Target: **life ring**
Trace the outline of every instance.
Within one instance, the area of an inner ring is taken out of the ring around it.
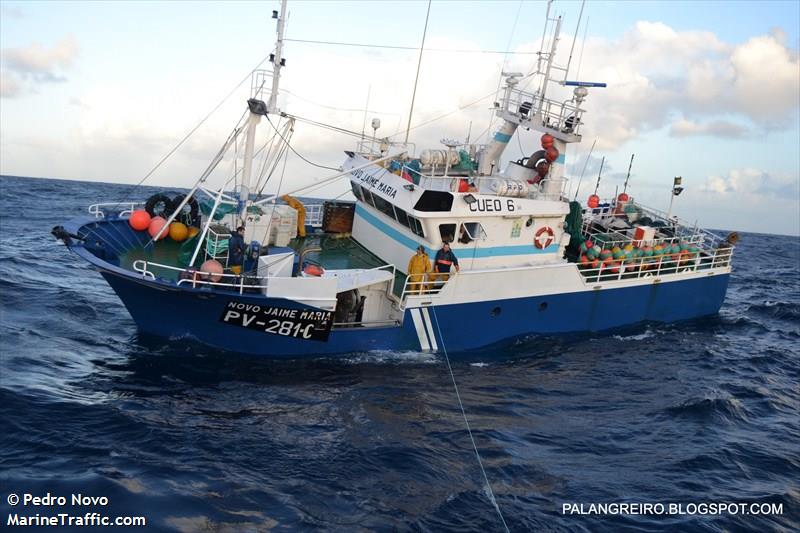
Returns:
[[[176,220],[184,223],[188,226],[193,226],[198,219],[199,211],[199,205],[197,201],[194,197],[190,197],[189,201],[184,205],[182,211],[177,215]],[[173,210],[177,208],[184,200],[186,196],[185,194],[177,194],[172,200]]]
[[[154,195],[147,199],[145,206],[145,209],[151,217],[160,216],[164,218],[168,218],[172,215],[175,206],[170,198],[164,194],[158,194]]]
[[[536,233],[534,239],[534,245],[539,249],[545,249],[553,243],[555,239],[555,235],[553,230],[548,226],[542,226]],[[546,235],[545,239],[542,235]]]

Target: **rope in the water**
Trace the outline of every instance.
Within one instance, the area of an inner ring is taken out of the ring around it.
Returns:
[[[483,465],[481,457],[474,438],[471,429],[460,395],[459,391],[448,355],[444,339],[439,324],[438,317],[436,316],[435,307],[431,305],[430,309],[432,313],[440,339],[440,341],[457,399],[476,457],[486,485],[490,501],[495,509],[502,523],[504,530],[508,533],[510,532],[496,499],[487,475]]]

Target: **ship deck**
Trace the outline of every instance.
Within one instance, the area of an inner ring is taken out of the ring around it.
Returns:
[[[319,232],[310,234],[304,238],[298,238],[291,240],[288,246],[300,254],[305,250],[304,260],[319,264],[327,270],[350,269],[371,269],[387,264],[363,247],[348,235],[327,234]],[[120,256],[120,267],[133,271],[134,261],[141,260],[184,269],[189,261],[182,257],[186,251],[186,244],[164,239],[145,249],[137,247]],[[394,291],[398,296],[401,292],[406,276],[398,272],[395,279]],[[160,278],[178,280],[178,271],[164,269],[159,272]]]

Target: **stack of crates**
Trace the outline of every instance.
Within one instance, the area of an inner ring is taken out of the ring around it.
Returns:
[[[245,233],[245,241],[250,242],[254,240],[268,246],[286,246],[297,234],[297,211],[289,206],[283,205],[269,205],[248,211]]]

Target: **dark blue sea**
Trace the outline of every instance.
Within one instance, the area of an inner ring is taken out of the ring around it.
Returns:
[[[0,179],[0,483],[1,529],[64,530],[8,526],[10,514],[145,516],[148,531],[212,532],[311,531],[502,531],[502,524],[489,499],[443,357],[412,353],[359,353],[344,358],[275,363],[140,336],[129,314],[100,276],[49,235],[51,227],[83,214],[90,203],[148,196],[151,190],[110,184],[4,177]],[[736,254],[730,290],[719,316],[673,325],[648,325],[602,335],[530,339],[501,351],[486,351],[453,361],[453,372],[497,502],[511,531],[800,531],[800,238],[744,233]],[[591,514],[591,503],[682,504],[676,514]],[[10,495],[67,497],[67,505],[9,505]],[[107,505],[71,505],[72,494],[108,498]],[[709,504],[745,504],[734,512],[712,513]],[[753,509],[776,511],[755,516]]]

